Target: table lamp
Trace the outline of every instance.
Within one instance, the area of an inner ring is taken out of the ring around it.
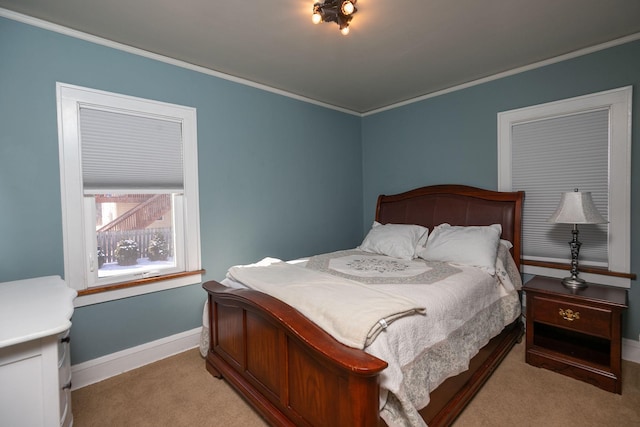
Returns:
[[[567,192],[563,193],[558,207],[548,221],[555,223],[573,224],[572,234],[573,238],[569,243],[571,252],[571,276],[562,279],[562,284],[567,287],[574,289],[582,289],[587,287],[586,281],[578,277],[578,257],[581,244],[578,240],[578,224],[599,224],[608,222],[599,213],[592,199],[590,192],[580,192],[576,189],[572,192]]]

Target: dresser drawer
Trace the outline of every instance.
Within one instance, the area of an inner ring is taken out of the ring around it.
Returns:
[[[68,353],[70,348],[70,330],[66,330],[66,331],[58,335],[58,366],[60,367],[67,363],[69,357]]]
[[[58,336],[58,372],[60,396],[60,426],[64,427],[72,424],[71,403],[71,376],[72,376],[70,360],[70,347],[69,330],[68,330]]]
[[[72,425],[73,419],[71,408],[71,389],[65,389],[61,391],[61,405],[60,412],[61,416],[60,425],[62,427],[68,427]]]
[[[611,319],[612,313],[610,310],[568,302],[561,299],[557,299],[535,295],[533,298],[533,321],[545,323],[580,332],[599,337],[607,338],[611,338]]]

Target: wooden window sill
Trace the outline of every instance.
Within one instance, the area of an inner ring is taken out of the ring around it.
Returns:
[[[636,273],[629,273],[617,272],[608,270],[601,268],[585,266],[579,265],[579,271],[581,272],[606,276],[618,277],[623,278],[627,278],[632,280],[636,280]],[[538,267],[558,269],[570,271],[571,267],[569,264],[558,263],[552,262],[547,262],[528,260],[523,259],[520,264]]]
[[[154,277],[144,278],[120,283],[97,287],[94,287],[78,291],[78,297],[82,296],[117,290],[124,289],[151,284],[157,282],[200,274],[204,274],[206,270],[199,270],[170,274]]]

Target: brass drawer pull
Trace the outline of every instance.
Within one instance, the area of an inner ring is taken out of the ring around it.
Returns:
[[[580,313],[576,311],[576,312],[570,309],[564,309],[560,308],[559,311],[559,315],[564,319],[568,321],[572,321],[580,319]]]

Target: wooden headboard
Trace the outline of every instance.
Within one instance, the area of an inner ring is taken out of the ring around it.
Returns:
[[[521,254],[522,206],[525,192],[499,192],[461,185],[437,185],[419,188],[395,195],[380,195],[377,202],[376,213],[376,221],[381,223],[416,224],[428,227],[430,231],[436,226],[443,223],[448,223],[455,226],[481,226],[495,224],[502,224],[502,238],[513,243],[512,255],[519,270],[520,268]]]

